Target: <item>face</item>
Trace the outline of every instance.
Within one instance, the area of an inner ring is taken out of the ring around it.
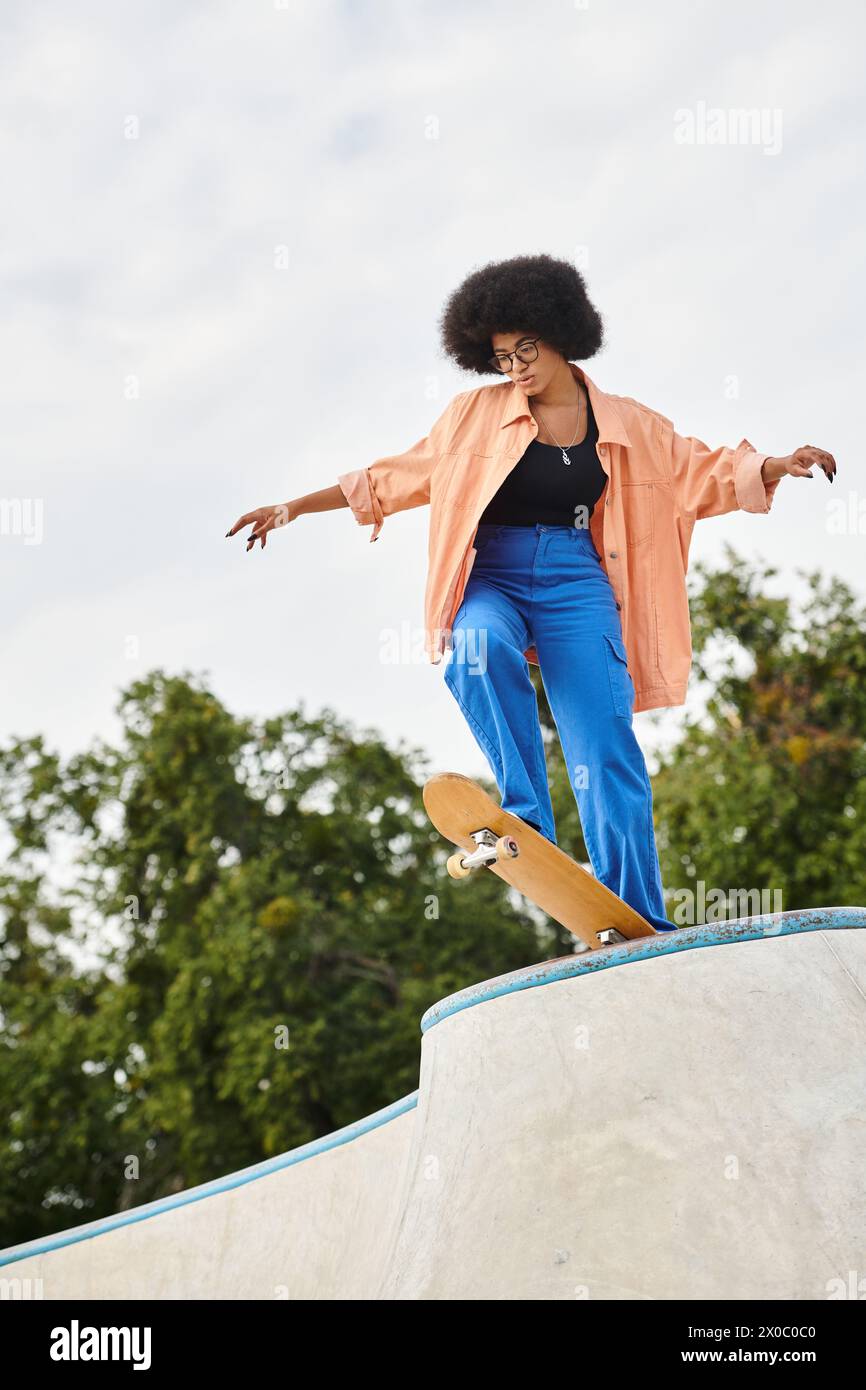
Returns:
[[[535,333],[494,333],[491,340],[492,355],[523,350],[524,345],[528,349],[524,356],[531,357],[533,340],[538,353],[536,360],[524,363],[517,357],[513,357],[510,369],[503,374],[517,382],[528,396],[542,391],[563,361],[562,354],[549,346]]]

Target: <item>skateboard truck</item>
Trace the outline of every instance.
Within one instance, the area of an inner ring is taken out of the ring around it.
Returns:
[[[479,868],[493,874],[567,930],[574,939],[594,951],[656,934],[649,922],[542,833],[533,823],[499,806],[480,784],[458,773],[442,772],[428,779],[423,790],[424,807],[433,825],[450,843],[446,861],[449,877],[466,880]]]
[[[488,827],[470,833],[477,847],[472,853],[461,852],[451,855],[447,862],[447,870],[450,876],[457,879],[468,877],[474,869],[502,860],[517,857],[519,853],[519,847],[515,838],[510,835],[497,837]]]
[[[467,878],[475,869],[506,859],[516,858],[520,852],[517,840],[512,835],[498,836],[487,827],[470,833],[477,848],[469,853],[459,852],[449,856],[447,863],[447,870],[450,876],[456,879]],[[625,942],[629,939],[615,927],[609,927],[595,933],[597,939],[603,947]]]

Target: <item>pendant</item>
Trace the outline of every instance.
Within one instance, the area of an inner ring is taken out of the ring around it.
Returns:
[[[565,449],[563,447],[562,452],[563,462],[570,467],[571,461]]]

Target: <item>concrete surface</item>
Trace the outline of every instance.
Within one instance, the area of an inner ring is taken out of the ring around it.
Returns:
[[[866,909],[831,908],[692,929],[588,957],[569,957],[486,982],[443,1001],[424,1017],[419,1091],[354,1127],[212,1185],[1,1254],[6,1280],[41,1280],[43,1298],[457,1299],[823,1299],[866,1260]]]

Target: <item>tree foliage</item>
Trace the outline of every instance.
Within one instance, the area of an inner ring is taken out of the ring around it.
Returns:
[[[444,874],[445,843],[427,820],[419,794],[426,774],[417,750],[389,750],[373,732],[354,733],[330,709],[309,718],[303,709],[258,723],[233,717],[200,679],[155,672],[126,691],[120,705],[124,734],[117,747],[101,744],[64,763],[38,739],[12,742],[0,755],[0,818],[10,850],[0,884],[0,1093],[5,1122],[0,1140],[0,1244],[27,1239],[205,1181],[311,1140],[387,1104],[417,1086],[420,1015],[438,998],[471,983],[570,949],[559,929],[537,924],[492,873],[465,888]]]

